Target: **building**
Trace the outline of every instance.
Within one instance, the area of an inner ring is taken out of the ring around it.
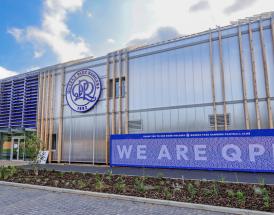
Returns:
[[[267,13],[235,22],[228,26],[214,29],[199,33],[145,46],[122,49],[97,58],[88,58],[56,65],[1,80],[0,113],[1,151],[6,153],[7,158],[20,159],[22,155],[17,151],[19,143],[23,144],[25,131],[35,131],[43,141],[49,151],[49,162],[66,162],[109,163],[109,139],[111,134],[162,132],[253,129],[273,128],[274,100],[274,14]]]

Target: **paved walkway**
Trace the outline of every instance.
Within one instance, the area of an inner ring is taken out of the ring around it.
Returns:
[[[165,215],[169,214],[176,215],[210,215],[225,214],[223,213],[219,213],[175,207],[157,205],[151,204],[139,203],[128,201],[93,197],[89,196],[64,193],[60,193],[24,188],[0,185],[0,215],[47,215],[51,214],[66,215],[118,215],[137,215],[141,214],[148,215]]]
[[[26,165],[30,162],[24,161],[19,161],[21,160],[15,161],[17,160],[12,161],[8,160],[0,160],[0,166],[21,166]]]
[[[274,184],[274,173],[259,173],[245,172],[213,171],[197,170],[175,169],[162,169],[144,168],[122,167],[114,167],[112,168],[104,166],[81,165],[73,164],[70,165],[66,164],[48,164],[44,165],[40,165],[41,168],[50,169],[54,169],[58,171],[65,171],[69,172],[72,171],[88,173],[104,173],[111,170],[113,174],[135,175],[141,176],[145,175],[146,176],[157,176],[160,174],[166,177],[173,178],[196,179],[200,180],[204,179],[209,180],[224,180],[230,182],[256,183],[262,183],[263,181],[267,184]]]

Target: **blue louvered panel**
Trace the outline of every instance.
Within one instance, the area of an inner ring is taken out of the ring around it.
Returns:
[[[24,78],[18,79],[11,81],[1,83],[0,92],[0,129],[13,128],[17,129],[20,128],[29,128],[36,129],[36,122],[38,91],[38,75],[34,76],[28,76]]]
[[[13,128],[22,128],[23,111],[24,105],[24,93],[25,79],[23,78],[21,79],[17,79],[13,81],[12,98],[11,118],[11,122],[10,127]]]
[[[0,128],[2,129],[9,128],[10,118],[11,99],[12,93],[12,81],[7,81],[9,82],[5,82],[1,83],[0,94]]]
[[[39,81],[38,80],[38,75],[34,75],[36,76],[30,76],[26,78],[25,97],[24,116],[24,127],[26,128],[30,128],[35,129],[36,127],[36,121],[37,109],[38,89],[39,88],[38,85]]]

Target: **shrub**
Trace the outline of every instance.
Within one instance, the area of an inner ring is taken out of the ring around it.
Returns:
[[[140,178],[136,177],[138,178],[135,178],[134,183],[135,188],[140,192],[145,192],[145,190],[144,177]]]
[[[192,183],[188,183],[187,186],[187,190],[190,195],[190,199],[193,199],[197,193],[197,190]]]
[[[86,187],[87,185],[85,181],[83,180],[79,180],[78,183],[79,188],[82,189]]]
[[[270,202],[269,191],[265,188],[263,188],[262,191],[263,198],[264,204],[265,207],[268,208],[270,207]]]
[[[165,198],[170,199],[172,197],[172,193],[169,188],[165,187],[164,186],[163,191]]]
[[[29,158],[32,162],[32,167],[35,174],[37,176],[39,173],[37,165],[39,161],[38,159],[38,155],[41,149],[43,151],[45,148],[44,144],[38,137],[35,132],[27,132],[26,135],[25,144],[22,146],[27,158]]]
[[[229,198],[233,198],[235,196],[235,192],[232,190],[228,190],[226,191]]]
[[[16,174],[17,170],[17,168],[13,166],[9,166],[7,167],[0,167],[0,179],[2,180],[6,180]]]
[[[106,175],[105,173],[105,177],[107,180],[111,180],[112,178],[112,170],[107,170]]]
[[[237,201],[241,204],[245,203],[245,194],[241,191],[237,191],[236,194]]]
[[[105,186],[103,180],[104,179],[101,179],[100,175],[97,173],[96,172],[95,179],[95,188],[96,190],[100,190],[101,191]]]
[[[115,190],[116,188],[118,192],[124,192],[126,187],[125,181],[122,177],[118,177],[117,181],[114,187],[115,187]]]

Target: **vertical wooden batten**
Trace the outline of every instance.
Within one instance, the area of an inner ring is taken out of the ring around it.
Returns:
[[[215,86],[214,74],[213,59],[213,54],[212,37],[212,33],[210,29],[209,40],[210,57],[210,64],[211,80],[212,97],[213,104],[213,108],[214,122],[214,130],[215,130],[219,129],[217,127],[217,118],[216,103]]]
[[[267,63],[266,54],[266,49],[264,40],[264,36],[262,23],[261,19],[259,23],[260,33],[260,41],[262,53],[263,67],[264,71],[265,85],[266,94],[267,104],[268,116],[269,128],[273,128],[273,120],[272,116],[271,99],[270,93],[269,80],[269,75]]]
[[[48,144],[49,128],[49,114],[50,110],[49,105],[51,97],[51,78],[52,76],[50,72],[48,75],[48,77],[47,94],[46,100],[45,111],[45,135],[44,139],[45,145],[45,149],[48,149]]]
[[[218,29],[218,34],[219,50],[219,57],[220,63],[221,75],[222,89],[223,105],[224,121],[224,130],[227,130],[228,126],[227,125],[227,112],[226,101],[225,84],[224,69],[223,58],[222,41],[222,33],[220,27]]]
[[[245,77],[244,60],[243,56],[242,39],[241,25],[239,23],[238,28],[238,36],[239,52],[240,60],[241,78],[242,82],[243,98],[243,103],[245,118],[245,125],[246,129],[250,129],[250,123],[248,107],[247,98],[247,94],[246,81]]]
[[[50,121],[49,126],[49,147],[48,145],[49,152],[49,156],[48,158],[50,164],[52,160],[52,148],[53,136],[54,122],[54,118],[53,113],[54,109],[53,103],[54,105],[54,100],[55,84],[55,73],[53,72],[51,79],[51,87],[50,91],[51,93],[50,106],[50,112],[49,117]]]
[[[256,73],[256,67],[254,51],[253,43],[253,39],[251,23],[249,22],[248,26],[249,38],[249,42],[250,50],[252,65],[252,70],[253,86],[255,101],[256,120],[257,128],[259,129],[261,129],[261,122],[259,109],[258,98],[257,82]]]
[[[41,138],[41,113],[42,101],[43,97],[42,99],[43,93],[43,76],[41,73],[39,76],[39,88],[38,99],[37,116],[37,137],[40,138]]]
[[[44,126],[45,122],[45,99],[46,95],[45,97],[46,89],[47,75],[48,74],[44,73],[43,82],[43,91],[42,102],[41,106],[42,110],[41,117],[41,136],[40,134],[41,140],[41,144],[40,148],[42,149],[44,144],[44,140],[45,124]]]
[[[61,73],[61,88],[60,105],[59,114],[58,131],[58,146],[57,159],[58,163],[60,163],[62,158],[62,150],[63,132],[63,119],[64,101],[64,96],[65,76],[65,68],[63,68],[63,71]]]
[[[129,132],[129,60],[128,51],[126,48],[125,53],[125,90],[126,88],[125,97],[125,133],[128,134]]]
[[[118,130],[119,134],[122,134],[122,68],[123,70],[122,65],[122,61],[123,53],[120,49],[119,54],[119,117],[118,128],[119,126]]]
[[[106,93],[106,127],[105,144],[105,163],[108,164],[109,148],[109,141],[110,127],[109,110],[109,84],[110,62],[110,55],[107,56],[106,74],[106,78],[105,82],[106,86],[105,95]]]
[[[112,132],[110,133],[115,134],[116,132],[116,119],[115,121],[116,117],[115,115],[116,111],[116,53],[113,53],[113,58],[112,63],[113,61],[112,74]]]

